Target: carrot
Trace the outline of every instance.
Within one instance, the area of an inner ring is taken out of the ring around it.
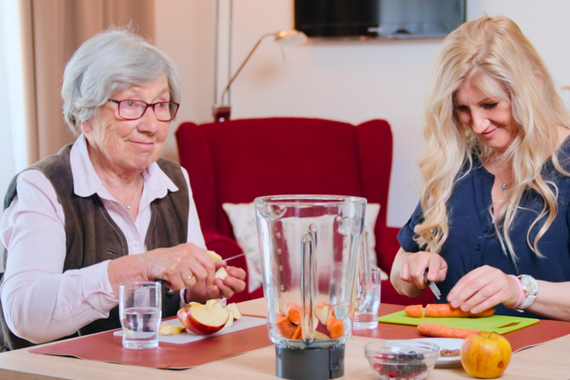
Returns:
[[[293,325],[290,321],[288,317],[287,318],[286,316],[279,319],[275,322],[275,325],[282,336],[287,339],[291,339],[295,333],[297,329],[297,326]]]
[[[495,312],[494,308],[490,308],[476,314],[469,312],[464,311],[458,308],[454,308],[449,304],[427,304],[425,310],[424,317],[484,317],[491,316]]]
[[[465,338],[469,335],[475,333],[479,333],[480,331],[472,329],[455,328],[436,324],[428,323],[420,323],[417,327],[418,333],[425,336],[437,337],[456,338]]]
[[[342,320],[332,316],[329,318],[330,324],[328,321],[327,324],[327,328],[330,334],[330,339],[335,339],[339,338],[344,335],[344,325]]]
[[[405,308],[405,312],[406,316],[414,318],[422,318],[423,314],[423,306],[421,305],[410,305]]]
[[[291,339],[298,340],[300,340],[302,337],[302,328],[299,324],[296,329]]]
[[[285,313],[291,322],[292,323],[296,325],[300,325],[302,317],[301,308],[294,303],[292,302],[287,302],[284,306],[283,312]]]

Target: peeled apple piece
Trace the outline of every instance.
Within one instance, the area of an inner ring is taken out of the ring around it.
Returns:
[[[222,261],[222,257],[218,254],[215,252],[210,250],[206,250],[206,252],[210,258],[211,258],[214,263],[219,263],[217,262]]]
[[[220,267],[216,272],[215,274],[215,278],[219,278],[223,280],[225,278],[229,275],[224,267]]]

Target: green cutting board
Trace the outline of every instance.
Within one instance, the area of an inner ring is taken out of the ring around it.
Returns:
[[[500,334],[504,334],[513,331],[538,323],[539,319],[521,317],[494,315],[488,317],[472,318],[415,318],[407,317],[404,311],[398,312],[379,317],[378,321],[384,323],[390,323],[412,325],[417,325],[424,322],[433,323],[450,327],[474,329],[488,332],[492,331]]]

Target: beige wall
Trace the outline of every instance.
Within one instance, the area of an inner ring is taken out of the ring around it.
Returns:
[[[426,79],[432,63],[441,43],[440,39],[400,41],[350,41],[312,40],[305,46],[285,49],[286,63],[283,63],[279,47],[266,38],[232,87],[233,118],[280,116],[321,117],[356,123],[375,118],[387,119],[392,126],[395,140],[394,160],[388,214],[389,225],[400,226],[406,222],[418,200],[417,158],[422,147],[421,122]],[[215,0],[157,0],[156,44],[173,58],[181,69],[183,80],[183,104],[176,123],[187,120],[198,122],[211,122],[211,107],[213,103],[214,69],[214,20]],[[570,85],[570,24],[566,20],[570,12],[570,0],[468,0],[468,19],[478,18],[485,12],[490,15],[503,15],[513,18],[539,50],[560,86]],[[293,0],[235,0],[233,18],[233,71],[235,71],[260,36],[265,33],[293,27]],[[169,156],[176,156],[175,141],[171,138],[166,148]],[[223,6],[229,0],[221,0]]]

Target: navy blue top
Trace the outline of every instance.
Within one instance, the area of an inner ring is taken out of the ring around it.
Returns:
[[[543,165],[542,174],[544,179],[554,181],[558,187],[558,213],[553,223],[539,241],[538,246],[540,251],[545,257],[540,259],[527,244],[527,230],[542,208],[543,200],[535,191],[525,191],[516,219],[512,224],[510,236],[518,260],[515,266],[509,254],[504,253],[494,229],[490,212],[492,202],[491,191],[495,177],[483,167],[480,161],[476,160],[472,169],[466,176],[456,183],[447,205],[449,224],[449,234],[439,253],[448,263],[448,272],[445,280],[437,284],[443,294],[438,303],[446,303],[447,295],[460,278],[473,269],[485,265],[492,266],[512,275],[528,274],[537,279],[553,282],[570,281],[570,179],[556,171],[550,159]],[[397,235],[401,247],[408,252],[416,252],[421,249],[413,239],[415,225],[422,220],[422,206],[418,205],[410,219]],[[570,170],[570,137],[563,144],[558,151],[560,163],[564,169]],[[527,311],[520,313],[501,304],[496,306],[496,314],[543,318]],[[530,241],[532,245],[536,234],[542,224],[538,223],[531,233]]]

